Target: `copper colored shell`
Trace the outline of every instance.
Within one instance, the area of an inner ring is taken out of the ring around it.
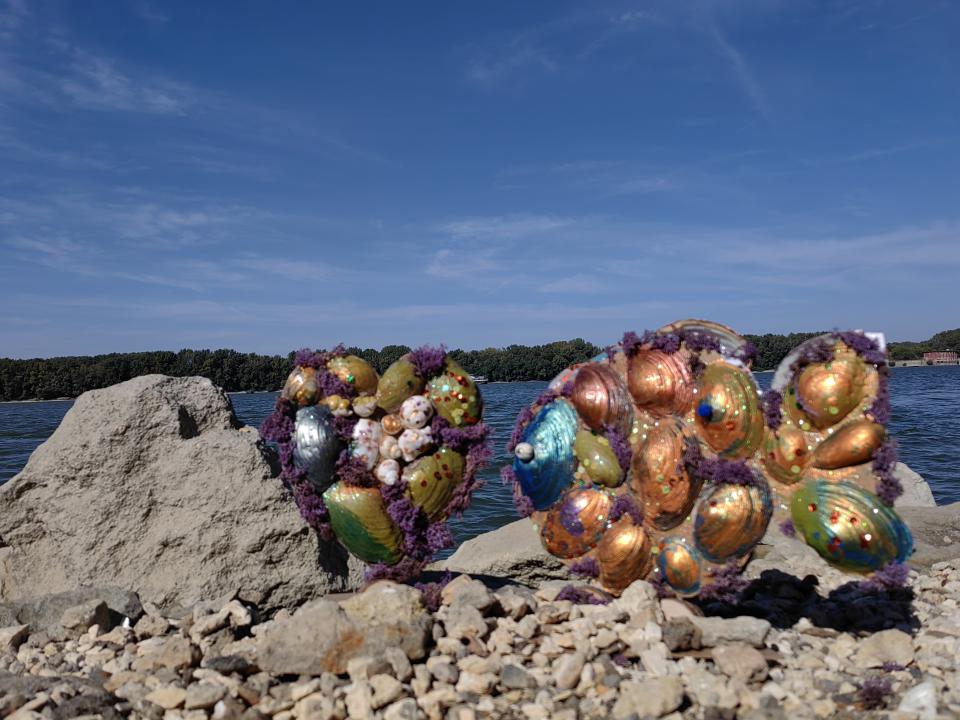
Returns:
[[[763,466],[772,478],[782,483],[791,484],[800,480],[810,461],[812,455],[809,451],[807,438],[803,431],[792,425],[783,424],[777,431],[767,430],[762,458]]]
[[[617,428],[625,439],[629,435],[634,417],[632,401],[628,390],[615,370],[608,365],[588,364],[579,369],[574,380],[573,391],[570,399],[587,426],[594,430],[602,430],[604,425],[609,424]]]
[[[319,391],[316,379],[316,372],[315,368],[296,366],[288,377],[281,392],[282,397],[295,402],[298,406],[303,407],[315,404],[319,398]]]
[[[864,463],[871,459],[876,451],[882,444],[887,434],[883,426],[866,419],[861,419],[844,426],[820,444],[814,454],[814,466],[823,469],[835,469]]]
[[[833,361],[822,363],[815,363],[804,367],[791,385],[786,404],[788,413],[798,419],[807,419],[815,428],[822,429],[835,425],[845,418],[875,386],[876,371],[869,367],[855,354],[838,342],[838,351]]]
[[[698,382],[696,420],[700,435],[717,453],[729,458],[743,458],[752,455],[763,441],[765,429],[764,419],[760,409],[758,392],[751,375],[743,369],[725,362],[713,362],[705,368]]]
[[[679,525],[690,512],[702,486],[702,479],[692,477],[683,466],[684,432],[679,423],[671,420],[663,420],[649,430],[646,442],[634,452],[630,484],[635,494],[642,498],[645,516],[653,526],[661,530],[667,530]]]
[[[365,359],[352,355],[332,358],[327,364],[327,368],[343,382],[354,387],[359,395],[374,395],[377,390],[379,379],[375,370]]]
[[[654,415],[683,414],[690,408],[693,398],[693,378],[685,355],[679,352],[670,354],[657,350],[641,350],[627,360],[627,382],[629,391],[638,406]]]
[[[652,560],[650,552],[650,539],[642,526],[634,525],[628,517],[619,521],[604,534],[597,548],[596,555],[600,571],[599,579],[604,588],[616,594],[620,593],[636,579],[644,577],[652,568]]]
[[[762,539],[773,513],[772,499],[769,489],[765,484],[759,487],[730,484],[724,484],[716,487],[699,505],[694,522],[694,537],[698,550],[708,559],[714,562],[722,562],[730,558],[744,556]]]
[[[399,435],[404,429],[402,421],[398,415],[394,414],[387,414],[381,420],[381,425],[385,433],[389,435]]]
[[[603,534],[613,502],[611,495],[605,492],[590,488],[576,488],[568,491],[555,506],[545,513],[541,531],[541,538],[544,548],[552,555],[566,559],[571,559],[584,554],[596,546]]]
[[[689,542],[680,537],[667,537],[660,541],[658,548],[657,563],[661,576],[670,588],[682,595],[692,595],[697,593],[701,586],[702,561],[698,552]]]

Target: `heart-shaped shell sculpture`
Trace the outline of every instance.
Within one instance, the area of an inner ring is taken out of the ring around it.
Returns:
[[[847,571],[867,573],[907,559],[912,551],[911,533],[892,507],[898,484],[893,475],[896,451],[886,436],[888,371],[882,337],[855,332],[828,334],[800,345],[781,362],[770,391],[762,396],[751,372],[753,348],[732,329],[707,321],[685,319],[639,337],[632,333],[591,361],[567,367],[520,418],[508,449],[515,457],[503,474],[512,479],[519,511],[532,517],[546,551],[568,563],[573,574],[591,577],[606,591],[617,595],[636,579],[647,578],[682,596],[695,596],[743,567],[774,521],[784,532],[806,541],[828,562]]]
[[[272,415],[260,426],[263,438],[277,446],[282,466],[281,480],[289,487],[304,519],[326,541],[336,541],[362,561],[372,564],[367,578],[408,579],[417,575],[434,552],[453,544],[446,520],[463,512],[469,503],[478,472],[487,459],[486,427],[481,422],[484,401],[472,377],[441,349],[423,347],[398,359],[380,375],[368,361],[339,349],[328,352],[300,351]]]

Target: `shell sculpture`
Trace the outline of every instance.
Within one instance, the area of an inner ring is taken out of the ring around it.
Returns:
[[[423,347],[396,360],[380,377],[369,362],[338,347],[328,352],[300,351],[272,415],[261,425],[261,437],[277,446],[282,468],[281,479],[289,487],[305,521],[326,541],[337,542],[370,566],[367,579],[407,580],[416,576],[436,551],[454,544],[446,521],[464,512],[478,483],[477,473],[489,459],[486,427],[481,421],[484,401],[473,379],[441,349]]]
[[[787,356],[775,374],[772,390],[761,396],[751,372],[753,346],[728,327],[705,321],[686,319],[641,336],[628,332],[622,341],[589,362],[566,368],[531,407],[521,413],[508,447],[515,459],[502,473],[511,483],[519,512],[532,518],[545,550],[568,563],[572,573],[594,578],[605,591],[617,595],[636,579],[646,578],[681,596],[722,596],[721,585],[739,572],[774,521],[785,534],[801,538],[830,563],[844,570],[866,574],[906,560],[912,552],[911,534],[892,506],[901,489],[893,473],[896,449],[884,430],[889,414],[886,359],[882,337],[855,332],[827,334],[804,343]]]

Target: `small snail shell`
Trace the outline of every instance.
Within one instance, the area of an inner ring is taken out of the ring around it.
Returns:
[[[522,442],[515,446],[515,456],[522,462],[528,462],[534,458],[535,452],[533,447],[530,443]]]

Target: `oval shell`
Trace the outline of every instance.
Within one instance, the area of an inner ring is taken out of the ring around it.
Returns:
[[[596,549],[596,557],[600,570],[599,579],[604,588],[616,594],[620,593],[634,581],[645,576],[652,567],[652,559],[650,551],[650,538],[642,526],[634,525],[629,518],[623,518],[606,531]]]
[[[610,494],[601,490],[590,488],[575,488],[568,491],[559,503],[546,512],[541,529],[541,540],[544,547],[550,554],[563,559],[571,559],[584,554],[596,546],[604,532],[613,500]]]
[[[704,481],[689,474],[683,464],[684,434],[682,427],[678,422],[663,420],[647,430],[647,440],[634,453],[631,469],[630,485],[636,494],[643,499],[644,513],[653,526],[661,530],[668,530],[680,524],[691,511]]]
[[[608,365],[589,364],[580,368],[573,382],[573,390],[570,400],[588,427],[599,432],[606,425],[613,425],[626,439],[631,431],[634,416],[632,402],[629,392],[615,370]]]
[[[777,431],[767,430],[762,458],[763,466],[770,476],[781,483],[791,484],[800,480],[810,461],[811,455],[809,451],[807,438],[803,431],[792,425],[783,424]]]
[[[419,459],[403,470],[402,476],[407,484],[407,492],[414,504],[422,509],[432,521],[444,516],[447,505],[463,478],[464,460],[463,455],[443,446],[437,452]]]
[[[694,381],[685,355],[681,353],[665,353],[659,350],[641,350],[627,360],[627,378],[628,390],[638,406],[654,415],[685,414],[693,402]]]
[[[318,401],[320,394],[316,376],[316,368],[296,366],[288,377],[281,392],[282,397],[292,401],[301,407],[312,405]]]
[[[533,446],[534,454],[532,459],[525,462],[515,457],[513,468],[523,493],[529,498],[536,510],[543,510],[552,505],[573,482],[575,463],[573,447],[577,432],[577,416],[572,406],[564,400],[558,399],[544,406],[524,430],[521,440]]]
[[[445,367],[441,374],[429,380],[426,387],[426,393],[440,415],[455,427],[479,423],[482,413],[482,401],[479,391],[470,376],[454,361],[448,357],[445,361]]]
[[[876,371],[869,367],[852,351],[846,350],[842,343],[838,343],[838,350],[834,360],[827,362],[810,364],[803,368],[790,386],[785,404],[788,414],[798,420],[808,420],[816,429],[824,429],[840,423],[874,388]]]
[[[416,373],[415,366],[405,357],[399,359],[390,365],[379,380],[376,393],[377,403],[386,413],[394,413],[408,397],[421,394],[426,384]]]
[[[578,460],[580,468],[589,478],[594,483],[612,488],[617,486],[623,480],[623,470],[615,453],[605,437],[596,435],[589,431],[582,430],[577,432],[574,444],[574,453]]]
[[[302,408],[297,411],[294,430],[295,446],[293,453],[294,462],[296,467],[307,471],[307,477],[310,483],[317,492],[323,492],[333,480],[337,460],[344,445],[335,432],[331,413],[326,407],[313,406],[306,408]]]
[[[698,551],[681,537],[667,537],[660,541],[658,548],[657,562],[658,570],[668,586],[680,595],[695,595],[701,588],[702,562]]]
[[[729,458],[741,458],[751,456],[763,441],[765,430],[764,418],[760,410],[758,391],[751,375],[745,370],[725,362],[714,362],[705,368],[698,382],[698,399],[696,411],[696,421],[700,436],[718,453]]]
[[[886,437],[886,432],[883,426],[866,419],[862,419],[845,425],[821,443],[814,452],[814,466],[823,469],[835,469],[864,463],[871,459]]]
[[[377,392],[378,376],[373,367],[365,360],[354,355],[348,355],[333,358],[327,362],[327,369],[345,383],[354,387],[359,395],[373,395]]]
[[[339,541],[353,554],[364,562],[373,563],[380,562],[392,565],[402,558],[401,542],[402,534],[387,513],[381,494],[377,488],[368,488],[347,485],[341,481],[331,486],[322,496],[329,512],[331,526]]]
[[[830,563],[844,569],[860,572],[874,571],[893,561],[905,561],[912,552],[913,541],[909,529],[896,512],[871,493],[849,482],[832,482],[821,480],[808,480],[803,483],[794,494],[791,501],[791,518],[796,529],[808,544]]]
[[[765,482],[761,487],[730,484],[722,484],[713,489],[701,502],[696,513],[694,523],[694,539],[698,550],[710,561],[721,562],[747,554],[763,537],[773,514],[773,505],[770,491]]]
[[[729,356],[741,352],[747,343],[746,339],[729,327],[715,322],[696,319],[688,319],[671,323],[659,329],[656,334],[679,333],[688,334],[693,333],[713,338],[719,343],[722,353]]]

